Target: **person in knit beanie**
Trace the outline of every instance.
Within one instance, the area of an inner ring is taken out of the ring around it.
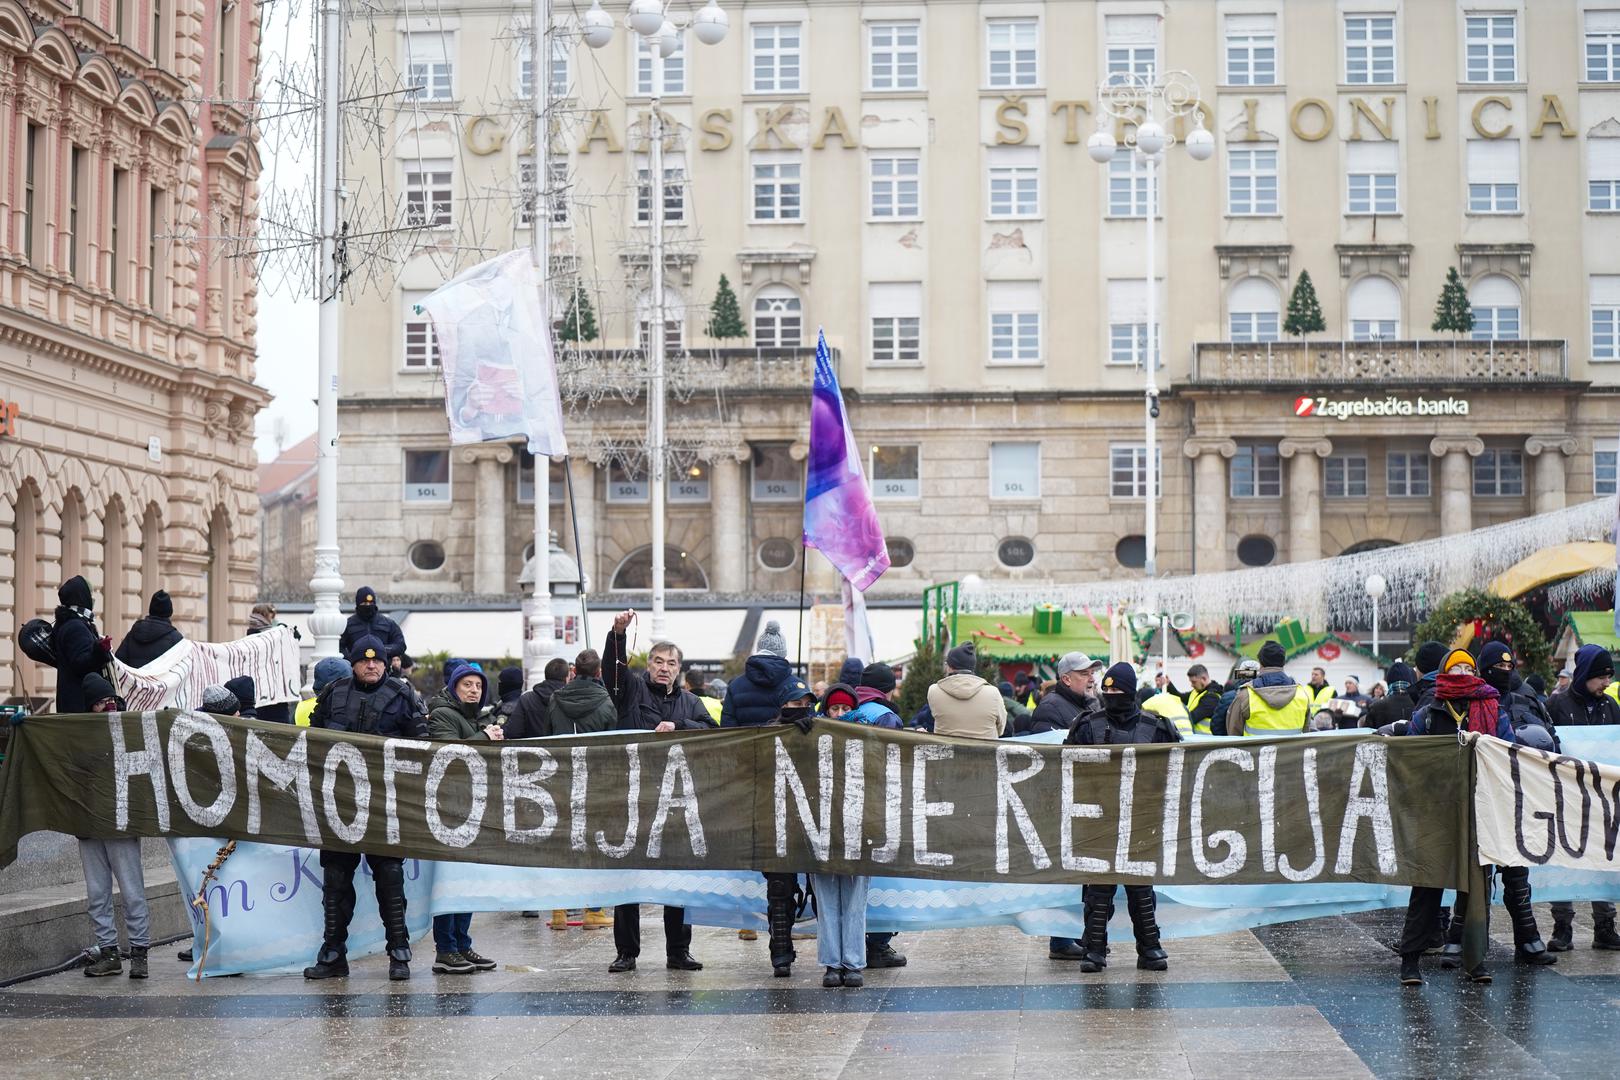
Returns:
[[[760,636],[757,643],[757,654],[771,654],[783,659],[787,658],[787,645],[778,621],[773,620],[768,622],[764,631]]]
[[[765,630],[758,638],[758,651],[746,660],[743,676],[730,681],[721,709],[720,727],[743,727],[762,726],[772,723],[778,716],[780,693],[793,677],[793,670],[786,659],[787,647],[778,622],[773,620],[767,623]]]

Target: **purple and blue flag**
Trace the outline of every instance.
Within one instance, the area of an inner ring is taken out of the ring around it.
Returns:
[[[888,569],[890,562],[878,516],[873,504],[824,334],[819,332],[812,393],[808,475],[803,520],[804,546],[819,549],[856,591],[863,592]]]

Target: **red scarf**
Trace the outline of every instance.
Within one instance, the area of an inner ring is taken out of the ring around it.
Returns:
[[[1497,734],[1500,703],[1498,692],[1481,678],[1470,674],[1439,674],[1436,681],[1436,701],[1446,703],[1453,716],[1462,721],[1456,709],[1448,704],[1453,701],[1466,702],[1466,725],[1459,723],[1459,729],[1493,736]]]

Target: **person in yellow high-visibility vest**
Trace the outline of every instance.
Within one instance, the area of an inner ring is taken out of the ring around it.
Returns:
[[[1192,732],[1202,734],[1212,734],[1211,723],[1223,689],[1211,681],[1206,665],[1194,663],[1187,672],[1190,689],[1184,693],[1176,692],[1173,686],[1168,689],[1177,694],[1186,708]]]
[[[1194,732],[1188,711],[1180,697],[1167,688],[1148,698],[1140,707],[1141,713],[1159,716],[1170,721],[1179,735],[1184,738]]]
[[[339,657],[329,657],[317,662],[311,676],[314,695],[297,703],[294,713],[295,726],[308,727],[318,697],[331,682],[351,674],[352,668]]]
[[[1608,687],[1604,690],[1604,694],[1620,705],[1620,682],[1611,682]]]
[[[1307,687],[1311,695],[1310,706],[1311,715],[1324,708],[1332,701],[1335,695],[1334,691],[1326,676],[1325,669],[1321,667],[1313,667]]]
[[[1260,673],[1246,688],[1238,692],[1227,713],[1227,734],[1232,735],[1271,735],[1306,731],[1314,695],[1309,687],[1299,685],[1282,669],[1287,656],[1278,642],[1267,641],[1259,652]]]

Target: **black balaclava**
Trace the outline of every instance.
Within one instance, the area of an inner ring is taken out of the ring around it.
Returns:
[[[1110,719],[1122,719],[1134,713],[1137,708],[1134,695],[1121,693],[1106,693],[1101,695],[1104,709]]]

